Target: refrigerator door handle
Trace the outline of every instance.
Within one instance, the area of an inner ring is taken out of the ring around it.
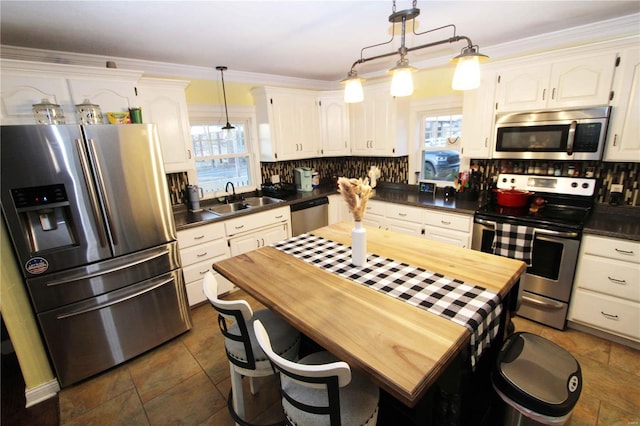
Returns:
[[[144,294],[152,291],[156,289],[174,281],[173,277],[160,282],[145,288],[137,292],[121,298],[105,303],[96,305],[92,307],[71,312],[63,314],[56,316],[56,319],[61,320],[79,315],[85,314],[94,311],[102,309],[140,296]]]
[[[102,196],[102,200],[107,223],[109,231],[113,226],[113,218],[112,209],[107,198],[107,193],[102,176],[102,170],[100,169],[100,165],[98,161],[92,161],[93,166],[95,171],[96,171],[95,175],[98,186]],[[95,143],[93,139],[87,138],[87,142],[89,147],[91,151],[91,155],[93,159],[97,159],[98,155],[95,147]],[[111,240],[114,246],[118,244],[116,233],[110,232]]]
[[[89,279],[97,277],[122,270],[141,264],[145,263],[151,260],[165,256],[170,253],[167,249],[161,251],[145,257],[129,262],[125,264],[106,269],[90,274],[82,275],[81,279]],[[79,277],[75,276],[71,278],[47,282],[46,285],[48,287],[56,286],[73,282],[78,281]]]
[[[97,225],[97,231],[101,246],[104,247],[108,244],[103,217],[100,212],[100,206],[98,197],[92,184],[90,169],[85,153],[81,139],[75,139],[76,147],[80,161],[82,172],[84,176],[87,189],[90,201],[91,209],[92,212]]]

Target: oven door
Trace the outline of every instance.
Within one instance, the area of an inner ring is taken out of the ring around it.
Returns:
[[[536,229],[534,236],[532,265],[528,267],[521,279],[521,286],[522,290],[558,300],[564,302],[568,302],[570,298],[580,242],[580,232],[565,232],[542,229]],[[493,253],[492,245],[495,233],[494,229],[495,225],[492,221],[476,218],[474,225],[472,244],[472,249],[478,250],[489,253]]]

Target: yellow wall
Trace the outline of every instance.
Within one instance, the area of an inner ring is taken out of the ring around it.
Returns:
[[[30,304],[25,286],[13,253],[9,238],[4,222],[0,221],[0,287],[0,309],[20,365],[27,389],[31,389],[55,379],[46,354]]]
[[[219,80],[212,80],[192,79],[186,90],[186,95],[187,103],[192,104],[212,104],[219,105],[223,104],[223,93],[221,84]],[[255,84],[229,82],[225,81],[225,88],[228,105],[255,105],[250,92],[251,88],[255,87]]]
[[[460,93],[451,89],[451,81],[453,76],[454,66],[446,66],[424,70],[419,70],[414,73],[414,90],[413,99],[443,96]],[[187,104],[210,104],[219,105],[223,104],[223,94],[220,80],[192,79],[186,90]],[[225,82],[225,87],[228,105],[248,106],[255,105],[250,90],[259,85],[248,83]],[[388,77],[371,79],[368,84],[383,83]]]

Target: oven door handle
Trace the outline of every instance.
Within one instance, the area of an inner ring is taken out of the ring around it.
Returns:
[[[561,238],[577,238],[580,233],[571,231],[569,232],[556,231],[536,228],[533,228],[536,230],[534,232],[537,234],[556,237]],[[496,222],[478,218],[474,218],[474,222],[495,229],[496,227]]]
[[[561,309],[565,306],[561,303],[556,301],[548,300],[542,301],[526,295],[522,295],[522,302],[542,309],[555,310]]]

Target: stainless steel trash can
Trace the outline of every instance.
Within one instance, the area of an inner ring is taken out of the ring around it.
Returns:
[[[511,426],[522,425],[556,425],[563,424],[568,420],[581,392],[582,380],[580,365],[569,352],[547,339],[531,333],[519,332],[512,335],[506,340],[497,358],[496,365],[492,373],[492,384],[497,393],[506,404],[503,424]]]

